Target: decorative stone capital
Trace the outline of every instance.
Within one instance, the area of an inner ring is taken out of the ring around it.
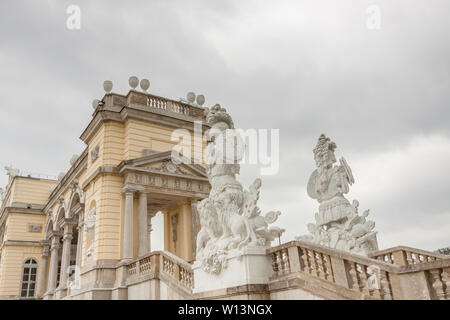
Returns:
[[[63,227],[67,227],[66,226],[68,227],[77,225],[77,221],[75,219],[71,218],[65,218],[62,223],[61,226]],[[64,228],[66,229],[68,228]]]
[[[50,241],[44,240],[45,241],[41,241],[42,247],[43,245],[43,250],[42,257],[47,258],[49,256],[50,250],[50,245],[51,247]]]
[[[143,186],[133,185],[131,185],[127,184],[123,186],[122,191],[124,193],[132,193],[141,192],[145,192],[145,188]]]
[[[63,235],[61,231],[60,230],[58,231],[52,231],[49,236],[49,238],[51,241],[55,241],[54,240],[56,237],[59,241],[60,236],[61,238],[62,236]]]
[[[50,254],[50,247],[48,246],[44,246],[42,256],[44,258],[48,258],[49,254]]]
[[[61,247],[60,243],[52,243],[50,250],[52,251],[59,250]]]

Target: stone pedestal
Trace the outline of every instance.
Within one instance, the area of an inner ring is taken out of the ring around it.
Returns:
[[[219,274],[211,274],[202,270],[200,262],[196,261],[193,266],[194,276],[194,287],[193,292],[194,294],[203,292],[223,289],[247,285],[264,285],[268,283],[268,279],[272,272],[271,262],[270,258],[266,254],[267,247],[246,247],[242,251],[236,250],[230,251],[227,257],[227,267],[222,269]]]

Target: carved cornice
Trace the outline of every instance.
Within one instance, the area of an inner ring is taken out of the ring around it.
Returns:
[[[109,121],[124,122],[128,119],[135,119],[154,123],[178,129],[185,129],[190,131],[194,131],[193,122],[200,120],[200,119],[181,114],[174,113],[170,113],[164,110],[136,104],[130,104],[132,105],[120,107],[115,106],[114,111],[111,110],[97,109],[92,120],[79,138],[86,143],[87,143],[91,137],[95,134],[102,123]],[[211,127],[204,122],[202,124],[202,129],[206,131]]]
[[[119,174],[119,170],[116,167],[112,166],[100,166],[84,181],[82,186],[81,187],[82,190],[84,190],[92,181],[96,179],[99,175],[107,173],[108,174]]]
[[[154,163],[167,161],[171,161],[179,168],[182,164],[199,175],[206,178],[206,171],[204,167],[198,164],[192,164],[192,161],[193,160],[179,154],[175,155],[180,164],[175,164],[172,160],[173,155],[172,151],[167,151],[165,152],[161,152],[155,153],[150,155],[128,160],[121,161],[117,167],[121,174],[126,168],[141,169],[147,169],[145,168],[139,168],[142,166]]]
[[[36,246],[41,247],[42,245],[40,241],[32,241],[14,240],[6,240],[5,242],[4,240],[3,246]]]
[[[3,213],[0,218],[0,226],[5,220],[9,213],[18,214],[26,214],[41,215],[45,215],[42,209],[32,209],[20,207],[8,206],[9,207],[5,207]]]

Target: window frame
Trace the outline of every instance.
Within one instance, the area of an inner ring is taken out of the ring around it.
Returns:
[[[37,259],[33,258],[27,258],[23,264],[22,269],[22,273],[20,286],[19,291],[19,297],[22,299],[30,299],[36,297],[37,281],[38,273],[38,264]],[[24,285],[26,285],[26,289],[23,289]],[[24,272],[27,268],[27,274]],[[34,274],[34,280],[31,279]],[[32,270],[36,270],[33,274]],[[23,294],[25,290],[25,297]],[[34,284],[33,288],[30,287]],[[34,294],[30,295],[30,293],[31,292]]]

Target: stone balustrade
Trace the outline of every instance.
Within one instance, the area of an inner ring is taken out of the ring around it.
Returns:
[[[127,271],[128,281],[133,281],[153,272],[164,274],[186,289],[191,290],[194,286],[193,273],[191,265],[180,258],[166,251],[154,251],[144,256],[129,263],[127,267]]]
[[[114,93],[107,94],[103,99],[105,104],[101,109],[108,110],[120,111],[124,105],[160,114],[162,113],[167,115],[184,118],[190,120],[202,120],[204,116],[204,108],[197,106],[188,104],[147,93],[131,90],[126,96]]]
[[[399,247],[374,253],[370,258],[303,242],[293,241],[282,245],[268,249],[267,253],[271,256],[273,273],[270,279],[272,283],[294,276],[301,277],[304,287],[324,287],[323,291],[315,289],[323,298],[335,298],[337,297],[355,299],[379,299],[383,300],[402,299],[450,299],[450,259],[438,254],[405,247]],[[399,251],[403,253],[406,263],[400,265],[393,262],[398,260]],[[336,295],[326,296],[331,292],[337,293]]]
[[[408,247],[404,246],[399,246],[387,249],[375,252],[369,255],[369,257],[392,264],[395,264],[401,266],[417,264],[435,261],[438,260],[448,259],[449,257],[435,252],[431,252],[423,250]]]
[[[169,113],[173,113],[192,117],[196,118],[200,120],[203,119],[204,112],[202,107],[199,107],[191,105],[161,97],[150,94],[146,94],[147,98],[147,106],[151,108],[157,109],[164,110]]]

